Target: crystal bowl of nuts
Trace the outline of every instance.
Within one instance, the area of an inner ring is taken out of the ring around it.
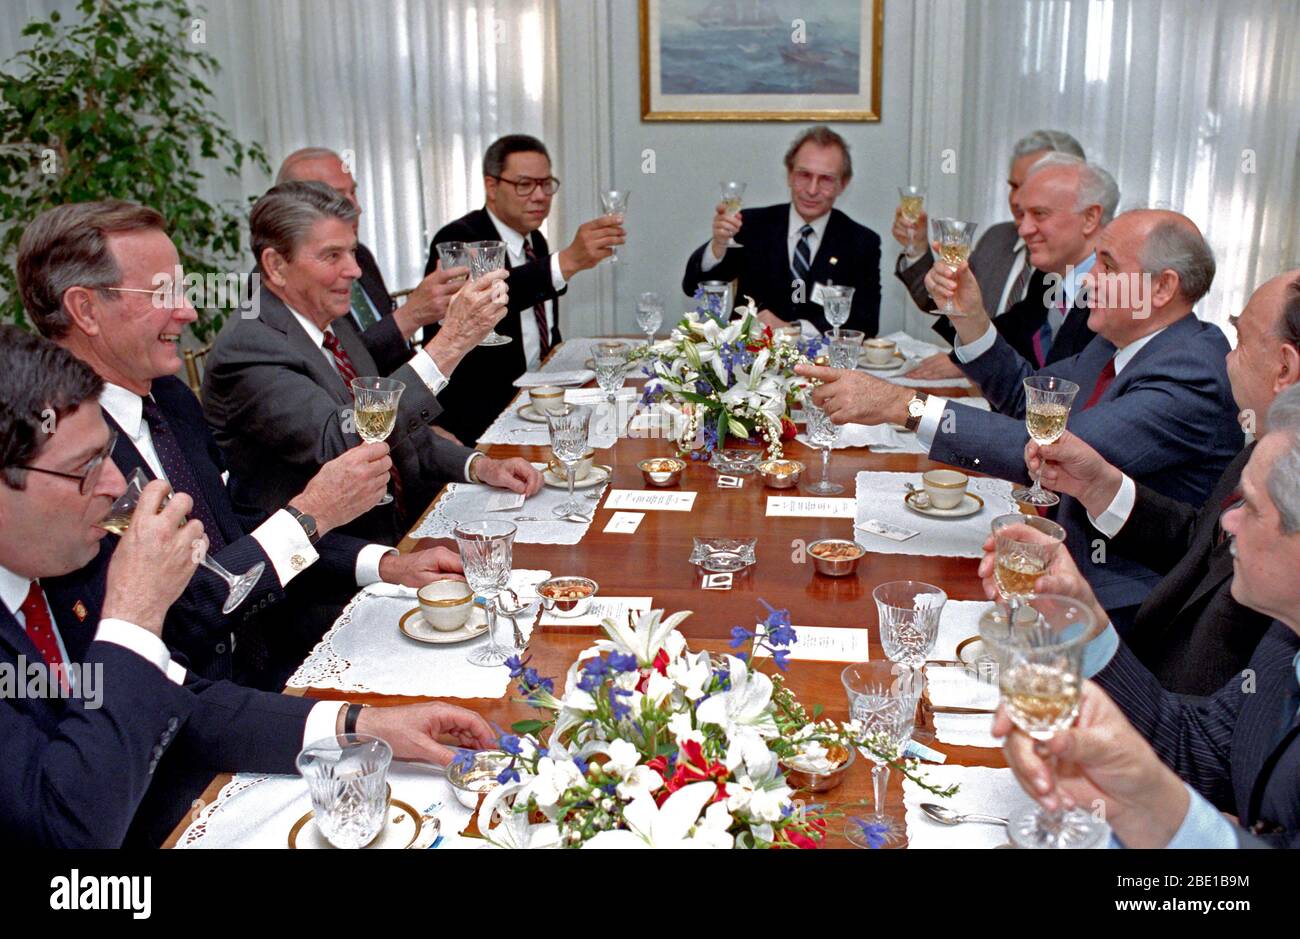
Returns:
[[[827,576],[842,577],[854,574],[859,561],[866,552],[865,548],[856,542],[840,539],[824,539],[809,544],[807,550],[812,560],[816,572]]]
[[[678,485],[686,465],[684,460],[670,457],[641,460],[637,466],[642,472],[646,483],[651,486],[664,487]]]
[[[588,578],[573,576],[551,577],[538,586],[538,593],[544,609],[562,617],[571,617],[583,615],[598,590],[598,583]]]
[[[781,459],[765,461],[759,465],[759,471],[766,486],[778,489],[787,489],[796,487],[806,466],[798,460]]]

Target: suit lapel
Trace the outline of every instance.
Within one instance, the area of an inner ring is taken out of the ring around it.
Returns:
[[[29,661],[44,661],[41,654],[17,620],[15,616],[4,604],[0,604],[0,643],[11,649],[15,657],[22,655]]]
[[[1197,533],[1197,542],[1192,551],[1203,549],[1208,554],[1207,575],[1200,580],[1185,604],[1184,609],[1193,606],[1209,593],[1217,589],[1226,580],[1233,575],[1233,560],[1230,553],[1225,549],[1218,550],[1214,540],[1219,529],[1216,518],[1214,524],[1205,524],[1206,531]],[[1224,484],[1218,487],[1211,493],[1209,505],[1220,502],[1234,492],[1240,484],[1241,473],[1255,444],[1252,443],[1234,460],[1224,478]],[[1230,478],[1232,484],[1226,485]]]
[[[261,302],[260,318],[269,326],[284,334],[290,347],[302,357],[306,364],[308,373],[318,385],[326,389],[341,403],[351,400],[351,396],[345,387],[339,375],[325,359],[326,353],[314,343],[281,300],[264,287]],[[342,342],[349,355],[353,355],[353,348],[346,342]],[[360,372],[362,365],[354,357],[353,362]],[[369,354],[365,352],[366,359],[374,366]],[[362,346],[359,339],[354,345]],[[341,317],[344,322],[351,318]]]
[[[1233,747],[1234,788],[1238,789],[1238,807],[1247,811],[1241,821],[1248,826],[1259,820],[1261,804],[1276,763],[1297,738],[1300,727],[1291,708],[1295,703],[1295,674],[1292,660],[1297,648],[1296,641],[1267,634],[1261,645],[1276,645],[1277,653],[1270,667],[1258,679],[1257,692],[1246,696],[1237,720],[1237,734],[1248,734],[1240,746]],[[1273,630],[1288,629],[1274,622]]]

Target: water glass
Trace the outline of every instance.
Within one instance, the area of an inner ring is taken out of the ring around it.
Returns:
[[[651,292],[641,293],[638,300],[637,315],[637,324],[641,331],[647,334],[647,343],[652,344],[655,334],[662,324],[664,309],[663,301],[657,293]]]
[[[304,748],[296,759],[297,768],[308,784],[316,824],[327,840],[337,848],[360,849],[373,841],[383,828],[387,811],[388,791],[386,776],[394,752],[383,739],[367,735],[345,734],[318,740]]]
[[[940,617],[947,600],[947,594],[937,586],[917,581],[896,581],[879,585],[873,592],[878,614],[881,640],[887,658],[913,669],[921,669],[933,650],[937,638]]]
[[[516,525],[510,522],[489,520],[461,523],[452,532],[458,545],[466,579],[474,593],[485,598],[488,627],[487,644],[476,649],[467,658],[471,664],[482,666],[494,666],[502,664],[514,652],[499,645],[496,640],[495,631],[497,608],[496,598],[508,584],[513,562],[513,543],[517,530]]]
[[[807,487],[808,492],[820,495],[835,495],[843,492],[844,486],[829,481],[829,467],[830,451],[839,438],[841,430],[821,408],[817,406],[810,399],[804,403],[807,436],[810,444],[822,450],[822,473],[820,481]]]
[[[859,723],[865,736],[901,757],[912,736],[920,693],[919,675],[888,661],[874,661],[849,665],[842,672],[841,679],[847,694],[851,719]],[[884,812],[884,807],[890,771],[888,761],[872,750],[859,749],[874,764],[872,770],[874,813],[864,816],[850,817],[844,831],[845,837],[858,847],[867,847],[871,834],[888,843],[902,835],[902,827]]]
[[[843,369],[855,369],[858,364],[866,334],[859,330],[846,330],[828,331],[824,336],[828,346],[829,354],[829,363],[831,367]]]
[[[565,467],[568,484],[568,500],[553,510],[556,516],[586,515],[585,507],[574,498],[575,465],[589,452],[588,435],[593,412],[590,407],[574,406],[561,413],[548,413],[547,418],[551,447],[555,456]]]

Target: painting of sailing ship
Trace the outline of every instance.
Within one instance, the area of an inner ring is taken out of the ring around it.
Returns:
[[[643,115],[647,120],[878,120],[881,30],[884,0],[754,0],[641,0]]]

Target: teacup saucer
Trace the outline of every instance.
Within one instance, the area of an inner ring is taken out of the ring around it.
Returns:
[[[968,667],[975,668],[981,660],[987,658],[982,637],[976,635],[964,639],[956,646],[955,653],[957,660]]]
[[[612,467],[605,465],[593,465],[588,475],[580,480],[576,480],[574,486],[575,490],[591,488],[607,483],[612,476]],[[566,477],[555,474],[550,468],[548,464],[534,461],[533,466],[542,472],[544,482],[547,486],[567,490],[568,485]]]
[[[546,416],[535,408],[531,402],[529,402],[516,409],[516,415],[523,420],[535,423],[546,424],[547,420]]]
[[[948,509],[941,509],[930,506],[927,494],[922,490],[907,493],[904,497],[904,501],[907,508],[918,514],[934,518],[954,519],[968,517],[976,514],[983,510],[984,502],[979,496],[969,492],[965,493],[962,502],[954,508]]]
[[[476,603],[466,624],[454,631],[438,631],[428,625],[420,614],[420,607],[418,606],[404,614],[399,621],[399,629],[405,636],[416,641],[431,644],[450,644],[465,641],[485,634],[487,623],[486,613],[483,606]]]
[[[416,842],[425,823],[421,815],[405,802],[393,798],[388,805],[384,827],[365,848],[370,849],[405,849]],[[313,811],[309,811],[294,824],[288,835],[288,848],[293,849],[335,849],[317,826]]]
[[[859,367],[872,371],[879,372],[893,371],[906,365],[907,359],[896,350],[894,358],[890,363],[882,365],[873,364],[866,357],[865,353],[859,358]]]

